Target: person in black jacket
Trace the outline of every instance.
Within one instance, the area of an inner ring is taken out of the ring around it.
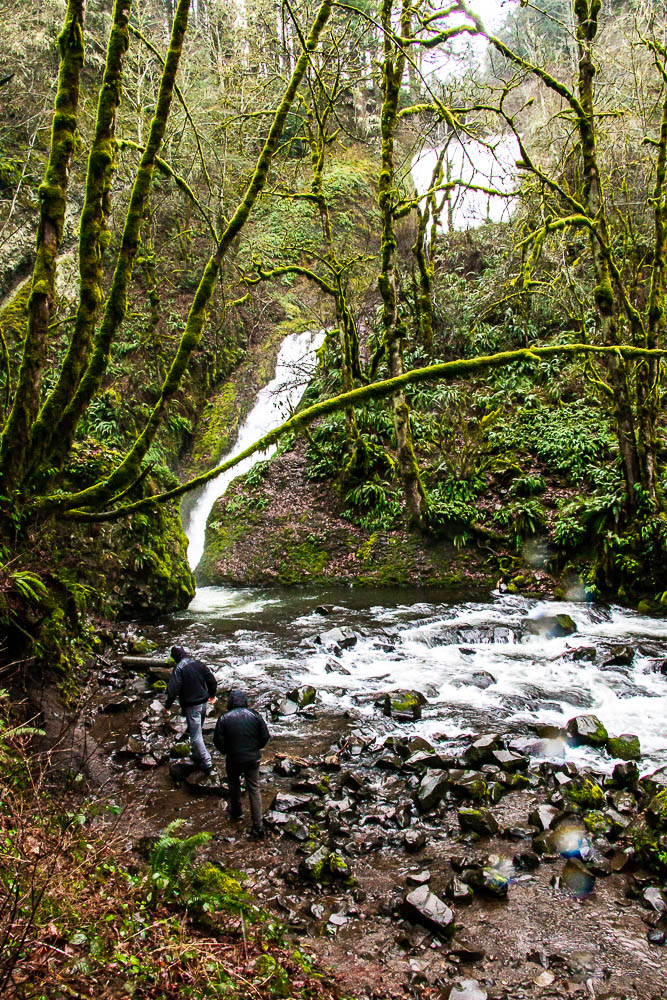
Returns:
[[[202,727],[206,714],[206,702],[214,702],[218,684],[209,667],[199,660],[189,658],[182,647],[174,646],[171,650],[171,656],[176,664],[168,681],[165,713],[169,714],[169,710],[177,697],[187,723],[192,759],[207,775],[212,769],[211,758],[203,739]]]
[[[255,839],[263,837],[262,808],[259,784],[259,770],[261,750],[271,738],[265,721],[258,713],[249,709],[246,696],[243,691],[236,689],[231,691],[227,705],[227,712],[219,717],[213,736],[215,747],[226,756],[226,767],[230,792],[229,813],[231,818],[237,819],[242,817],[240,778],[244,775],[249,797],[252,822],[251,837]]]

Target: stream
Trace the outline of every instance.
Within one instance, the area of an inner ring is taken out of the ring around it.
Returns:
[[[244,827],[226,817],[224,768],[216,752],[214,773],[206,778],[181,759],[188,751],[181,720],[163,716],[164,672],[140,676],[109,663],[87,718],[91,736],[107,763],[110,791],[127,807],[123,819],[130,849],[180,817],[186,831],[211,830],[210,860],[243,871],[246,887],[297,935],[299,946],[333,969],[344,995],[371,1000],[432,997],[489,1000],[583,996],[648,1000],[662,990],[667,926],[655,877],[636,869],[630,827],[657,789],[667,784],[667,708],[667,621],[611,605],[532,599],[501,592],[453,595],[431,589],[241,589],[201,587],[188,609],[140,628],[160,657],[175,643],[209,664],[217,677],[220,697],[203,727],[207,742],[231,687],[243,687],[273,733],[261,769],[267,840],[249,844]],[[235,454],[279,423],[297,404],[313,372],[321,334],[298,334],[283,343],[274,380],[261,394],[239,433]],[[604,748],[580,745],[565,731],[569,719],[596,715],[612,735],[635,734],[641,741],[640,775],[656,773],[645,785]],[[188,527],[191,566],[201,560],[208,514],[231,480],[267,455],[258,455],[208,485],[197,500]],[[593,835],[568,800],[567,783],[583,781],[582,772],[598,777],[607,826]],[[416,884],[456,926],[455,938],[405,907]],[[383,711],[398,692],[413,692],[422,704],[416,712]],[[336,856],[331,877],[314,877],[314,860]],[[466,828],[466,813],[484,829]]]

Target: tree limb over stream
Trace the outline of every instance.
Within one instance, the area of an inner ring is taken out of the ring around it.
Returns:
[[[437,381],[470,376],[486,369],[502,367],[521,361],[539,362],[560,355],[594,354],[611,355],[628,360],[660,361],[667,356],[667,349],[648,349],[632,346],[604,346],[577,343],[520,349],[430,365],[422,368],[410,370],[398,376],[366,385],[315,404],[294,415],[238,454],[205,473],[168,491],[108,510],[95,512],[76,508],[82,498],[81,494],[55,495],[38,500],[34,507],[39,510],[59,512],[64,518],[86,522],[113,521],[160,503],[167,502],[203,485],[257,452],[264,451],[287,434],[301,430],[323,416],[365,403],[372,399],[389,397],[408,386],[428,381]]]

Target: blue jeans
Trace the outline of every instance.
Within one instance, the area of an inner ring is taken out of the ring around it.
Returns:
[[[189,706],[184,709],[185,720],[186,719],[192,758],[194,762],[205,769],[211,768],[211,758],[203,740],[202,727],[203,722],[206,716],[206,701],[202,704]]]

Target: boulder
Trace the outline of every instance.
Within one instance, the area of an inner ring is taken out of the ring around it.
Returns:
[[[603,667],[620,666],[628,666],[632,664],[635,654],[635,650],[631,647],[627,645],[616,645],[611,647],[609,654],[602,664]]]
[[[576,624],[569,614],[545,615],[528,619],[527,624],[527,629],[529,633],[546,637],[547,638],[555,638],[567,636],[574,634],[577,630]]]
[[[499,750],[493,752],[491,756],[492,762],[496,764],[505,771],[512,773],[521,770],[525,770],[528,766],[528,759],[523,754],[510,750]]]
[[[105,714],[117,714],[127,711],[132,707],[134,703],[132,699],[126,696],[119,696],[121,697],[116,697],[105,703],[100,707],[99,711]]]
[[[197,768],[185,775],[184,779],[187,786],[194,794],[222,797],[227,793],[227,789],[220,775],[214,770],[207,774]]]
[[[480,835],[493,835],[497,833],[499,829],[499,825],[493,814],[488,810],[462,807],[458,809],[457,814],[458,820],[460,827],[463,832],[473,832]]]
[[[617,737],[609,737],[607,744],[607,749],[610,756],[626,761],[638,761],[641,757],[641,751],[639,738],[633,734],[623,734]]]
[[[542,831],[546,831],[552,828],[555,822],[562,814],[558,808],[552,805],[542,804],[530,812],[528,819],[530,824],[535,826]]]
[[[309,881],[320,883],[330,883],[336,881],[346,881],[350,876],[349,865],[339,854],[331,851],[327,847],[323,846],[300,862],[299,870],[300,874]]]
[[[595,715],[581,715],[570,719],[567,724],[567,732],[574,746],[587,745],[595,747],[600,747],[605,745],[609,737],[606,729],[600,720]]]
[[[192,772],[198,769],[196,764],[191,760],[177,760],[171,762],[169,766],[169,773],[172,779],[176,782],[181,782]]]
[[[474,672],[473,672],[468,683],[473,686],[481,690],[485,690],[489,687],[497,683],[496,678],[489,672],[485,670],[479,670]]]
[[[428,886],[424,885],[405,894],[401,908],[402,915],[412,923],[417,923],[437,932],[449,935],[453,932],[454,918],[453,912],[447,904],[428,889]]]
[[[488,996],[487,990],[476,979],[459,979],[450,986],[449,985],[440,993],[439,1000],[487,1000]]]
[[[510,882],[509,879],[495,868],[486,867],[479,869],[465,869],[461,874],[461,880],[485,897],[497,899],[507,899]]]
[[[298,713],[299,707],[296,701],[287,698],[283,699],[276,705],[275,710],[276,714],[283,716],[291,716]]]
[[[384,715],[393,718],[397,721],[415,721],[421,719],[422,707],[426,702],[426,698],[418,691],[397,691],[385,694],[380,701]]]
[[[472,888],[455,875],[446,883],[445,892],[446,896],[454,902],[458,904],[466,904],[471,902],[474,898],[474,892]]]
[[[467,764],[477,766],[486,763],[491,760],[492,753],[501,748],[502,742],[499,736],[495,734],[486,734],[480,737],[467,747],[461,756],[463,761]]]
[[[357,635],[350,627],[341,627],[328,630],[314,637],[315,644],[320,645],[329,650],[334,650],[337,648],[343,650],[355,646],[357,642]]]
[[[300,710],[314,703],[317,696],[317,692],[315,688],[309,685],[306,685],[302,687],[296,688],[287,694],[287,699],[291,702],[295,703]],[[280,714],[286,714],[281,712]]]
[[[404,834],[403,843],[406,851],[411,854],[417,853],[425,847],[426,843],[426,835],[423,831],[413,830],[409,830]]]
[[[431,877],[431,872],[427,870],[423,870],[418,872],[410,873],[406,877],[408,884],[419,887],[428,883]]]
[[[618,764],[614,767],[609,783],[613,788],[624,789],[631,789],[636,788],[639,778],[639,771],[635,762],[629,762],[628,763]]]
[[[450,772],[436,769],[428,771],[422,780],[417,791],[417,804],[420,810],[424,812],[428,811],[436,807],[442,799],[449,787],[450,777]]]
[[[311,796],[307,795],[297,795],[279,792],[274,797],[271,803],[270,808],[275,811],[281,812],[300,811],[307,809],[310,804],[313,800]]]

